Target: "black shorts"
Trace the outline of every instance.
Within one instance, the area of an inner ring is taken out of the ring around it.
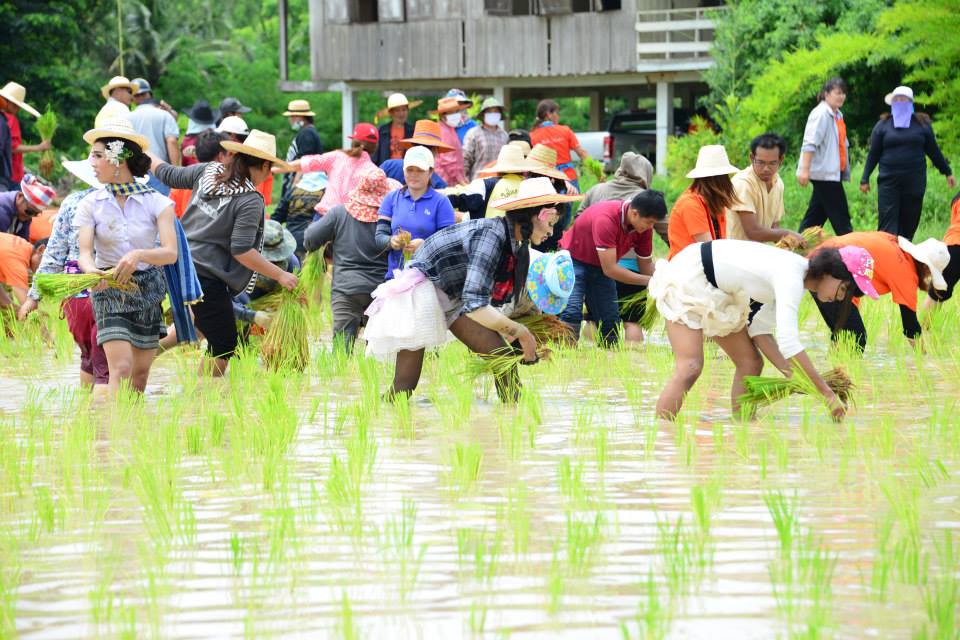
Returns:
[[[232,292],[222,280],[200,276],[199,280],[204,294],[203,301],[193,306],[195,325],[203,334],[207,341],[207,350],[210,355],[217,358],[228,359],[234,355],[238,342],[238,331],[232,303]]]
[[[943,272],[944,278],[947,284],[947,289],[942,291],[931,288],[928,294],[933,300],[940,302],[945,301],[951,298],[955,286],[960,279],[960,245],[948,245],[950,260]]]

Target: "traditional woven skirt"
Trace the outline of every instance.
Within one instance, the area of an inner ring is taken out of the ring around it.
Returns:
[[[166,294],[166,284],[160,268],[152,267],[143,271],[138,271],[133,274],[132,281],[138,288],[137,292],[130,293],[113,288],[92,292],[92,302],[97,325],[97,341],[99,345],[115,340],[126,341],[136,348],[146,350],[157,348],[160,338],[166,335],[166,326],[163,320],[161,303]]]
[[[750,313],[750,298],[743,290],[730,293],[710,285],[704,272],[699,242],[686,248],[669,261],[661,260],[657,262],[655,271],[648,285],[648,297],[656,302],[658,311],[665,319],[703,332],[705,337],[722,337],[736,332],[746,327]]]

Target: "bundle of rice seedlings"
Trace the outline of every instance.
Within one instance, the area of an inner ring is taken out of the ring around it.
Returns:
[[[255,311],[260,311],[275,312],[280,306],[284,299],[283,289],[278,287],[278,290],[251,300],[249,304]]]
[[[775,245],[776,247],[792,251],[799,254],[803,255],[834,236],[820,226],[814,226],[804,229],[801,233],[806,244],[804,248],[792,246],[792,243],[785,238],[781,238]]]
[[[654,300],[650,300],[646,289],[620,299],[619,302],[622,315],[627,315],[643,307],[644,312],[638,323],[645,331],[650,331],[656,323],[660,317]]]
[[[523,352],[510,346],[505,346],[495,350],[489,354],[480,354],[468,364],[465,374],[468,378],[475,378],[485,374],[490,373],[499,378],[507,375],[516,367],[522,363],[524,358]],[[552,352],[548,349],[538,349],[537,353],[538,359],[549,359]]]
[[[303,372],[309,363],[308,326],[307,312],[302,302],[303,292],[299,285],[292,291],[285,289],[281,292],[282,300],[270,326],[261,343],[261,351],[266,365],[274,370],[290,368]]]
[[[606,177],[602,164],[597,160],[593,158],[586,158],[581,162],[581,167],[585,172],[594,176],[597,183],[603,183]]]
[[[820,394],[804,371],[798,367],[794,367],[794,374],[792,378],[780,377],[746,376],[743,381],[747,392],[740,396],[739,402],[744,405],[750,405],[755,408],[769,405],[793,394],[816,396]],[[840,367],[830,370],[821,376],[831,389],[844,404],[848,404],[852,398],[852,392],[855,386],[844,368]]]
[[[47,142],[52,141],[55,132],[58,126],[58,119],[48,103],[45,113],[37,120],[36,126],[43,142]],[[55,156],[52,149],[48,149],[43,152],[39,161],[39,170],[41,175],[48,180],[51,176],[55,165]]]
[[[300,285],[305,292],[309,294],[314,294],[320,291],[323,284],[327,268],[323,248],[316,251],[309,252],[304,260],[301,270],[299,274]]]
[[[522,316],[512,319],[528,328],[536,339],[539,345],[543,345],[552,342],[561,342],[573,339],[574,335],[570,327],[561,321],[556,316],[549,314],[541,314],[534,313]]]
[[[92,274],[38,273],[34,277],[37,288],[42,297],[59,301],[76,295],[98,285],[101,280],[105,280],[109,287],[116,288],[129,293],[137,293],[140,289],[131,281],[121,285],[115,280],[109,270],[105,275]]]

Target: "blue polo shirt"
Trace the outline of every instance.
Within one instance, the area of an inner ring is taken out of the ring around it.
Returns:
[[[405,186],[388,194],[384,199],[379,210],[380,216],[391,220],[391,235],[395,235],[400,229],[410,232],[412,239],[425,239],[440,230],[455,223],[454,209],[447,197],[430,188],[418,199],[414,200]],[[402,268],[404,263],[403,251],[391,250],[388,255],[387,280],[392,279],[394,270]]]

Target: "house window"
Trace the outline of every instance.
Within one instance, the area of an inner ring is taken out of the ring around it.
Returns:
[[[484,0],[485,12],[491,15],[507,16],[536,15],[548,16],[599,11],[620,10],[622,0]]]
[[[356,18],[352,21],[359,23],[365,23],[378,22],[379,18],[378,11],[378,0],[360,0],[357,2],[356,13]]]

